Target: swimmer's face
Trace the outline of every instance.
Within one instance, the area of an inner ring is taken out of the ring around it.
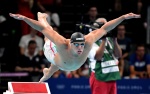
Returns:
[[[85,42],[75,42],[71,43],[73,50],[76,55],[81,55],[83,52],[85,44]]]

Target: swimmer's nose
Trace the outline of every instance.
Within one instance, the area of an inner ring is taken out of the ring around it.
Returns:
[[[78,49],[81,49],[83,47],[80,45],[79,44]]]

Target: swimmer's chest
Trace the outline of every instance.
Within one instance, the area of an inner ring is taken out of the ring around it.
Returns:
[[[64,70],[68,70],[72,71],[77,69],[81,67],[85,62],[86,61],[86,57],[73,57],[64,55],[63,58],[62,58],[55,56],[58,58],[56,59],[55,60],[59,66],[63,68]]]
[[[72,63],[72,65],[77,63],[77,61],[79,65],[81,62],[81,64],[85,62],[87,58],[87,56],[89,52],[89,48],[87,49],[85,49],[82,54],[83,55],[78,56],[74,56],[72,55],[70,50],[64,50],[66,49],[62,50],[59,49],[57,58],[62,62],[63,62],[63,64],[71,65]]]

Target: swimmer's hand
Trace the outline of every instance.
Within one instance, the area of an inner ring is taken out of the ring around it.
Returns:
[[[19,20],[24,20],[25,16],[18,14],[9,13],[10,17],[14,17],[12,18]]]
[[[128,13],[128,14],[123,15],[124,19],[129,19],[136,18],[140,18],[141,16],[137,14],[132,13]]]
[[[40,80],[39,83],[40,81],[40,83],[45,81],[49,79],[50,77],[49,72],[48,74],[49,69],[48,68],[44,68],[43,71],[43,76]]]

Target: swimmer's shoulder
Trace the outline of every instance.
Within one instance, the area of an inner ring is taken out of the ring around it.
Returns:
[[[69,48],[68,47],[70,44],[70,39],[65,39],[65,48]]]

